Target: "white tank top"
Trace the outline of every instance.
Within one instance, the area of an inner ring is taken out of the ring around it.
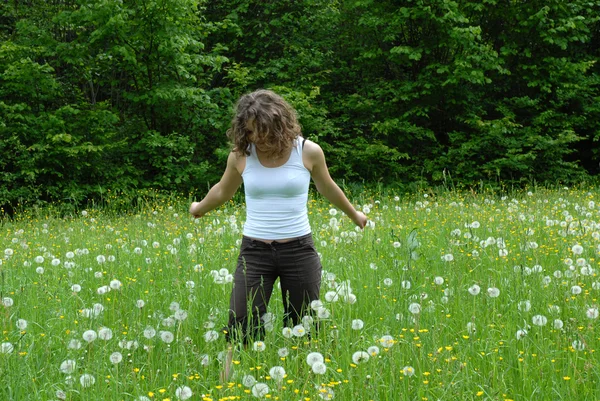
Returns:
[[[250,145],[250,154],[246,158],[246,164],[242,174],[245,192],[246,210],[246,220],[243,230],[245,236],[262,239],[271,240],[293,238],[305,235],[311,232],[308,218],[307,207],[310,173],[305,167],[302,160],[302,144],[298,137],[294,143],[289,159],[284,165],[274,168],[264,167],[258,159],[254,143]]]

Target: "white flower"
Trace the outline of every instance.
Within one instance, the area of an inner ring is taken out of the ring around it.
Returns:
[[[9,248],[6,248],[4,252],[5,254],[5,256],[9,257],[13,255],[14,253],[13,249]]]
[[[325,364],[322,362],[315,362],[311,367],[313,373],[318,374],[320,375],[325,373],[327,369]]]
[[[547,319],[545,316],[541,315],[534,315],[532,318],[532,322],[534,325],[541,326],[545,326],[547,323]]]
[[[586,316],[590,319],[597,319],[599,315],[599,311],[598,308],[592,307],[593,308],[588,308],[586,312]]]
[[[148,339],[152,339],[156,334],[156,330],[153,327],[147,326],[143,332],[143,336]]]
[[[325,294],[325,300],[328,302],[337,302],[339,298],[339,296],[338,292],[334,291],[330,291]]]
[[[354,353],[353,352],[352,359],[354,363],[354,364],[358,364],[363,363],[368,361],[370,356],[369,353],[362,351],[358,351]]]
[[[248,375],[244,375],[242,379],[242,384],[246,387],[250,388],[254,386],[256,383],[257,382],[254,376]]]
[[[0,345],[0,353],[3,354],[9,354],[13,352],[14,350],[14,346],[9,342],[5,342],[1,344]]]
[[[172,332],[168,331],[160,331],[159,335],[162,341],[168,344],[174,341],[174,335]]]
[[[110,287],[106,286],[102,286],[97,289],[97,293],[100,295],[103,295],[110,291]]]
[[[395,343],[395,342],[392,336],[388,335],[385,335],[380,338],[380,342],[384,348],[388,348],[392,347]]]
[[[441,285],[445,282],[444,281],[443,277],[438,276],[434,278],[434,283],[437,285]]]
[[[489,287],[487,291],[489,297],[494,298],[498,297],[500,293],[500,291],[499,289],[494,287]]]
[[[371,356],[375,356],[379,355],[380,352],[379,347],[375,346],[370,346],[367,350],[367,351]]]
[[[77,365],[75,360],[66,360],[61,363],[60,368],[59,368],[62,373],[67,374],[71,374],[75,372],[76,366]]]
[[[474,334],[476,331],[476,327],[475,323],[471,322],[468,322],[466,326],[467,332],[471,334]]]
[[[89,343],[93,342],[97,337],[97,333],[93,330],[88,330],[84,332],[82,336],[85,341]]]
[[[319,397],[324,400],[330,400],[334,399],[335,395],[334,390],[330,387],[321,385],[317,387]]]
[[[52,265],[55,266],[59,266],[61,262],[60,263],[60,259],[54,258],[51,262]]]
[[[442,256],[442,260],[448,262],[452,261],[454,260],[454,256],[451,254],[446,254]]]
[[[306,361],[309,366],[313,366],[313,364],[319,362],[323,363],[324,362],[324,358],[322,354],[318,352],[312,352],[308,354],[306,358]]]
[[[175,312],[173,318],[178,321],[182,321],[186,319],[188,316],[187,312],[184,310],[180,309]]]
[[[75,293],[77,293],[81,291],[81,286],[77,284],[75,284],[71,286],[71,291]]]
[[[364,326],[364,322],[360,319],[353,319],[352,322],[351,326],[353,330],[361,330]]]
[[[12,298],[8,297],[3,297],[2,300],[2,304],[6,307],[12,307],[10,306],[14,305],[14,300]]]
[[[289,350],[285,347],[283,347],[278,349],[278,356],[282,358],[284,358],[288,356],[289,354]]]
[[[111,289],[115,290],[119,290],[121,288],[122,284],[119,280],[115,279],[111,281],[109,285]]]
[[[337,210],[332,208],[332,209],[329,210],[329,214],[332,216],[338,215],[337,214]]]
[[[113,338],[113,333],[111,329],[109,328],[103,327],[98,330],[98,338],[101,338],[99,339],[107,341]]]
[[[389,287],[393,284],[393,280],[390,278],[385,278],[383,281],[384,286]]]
[[[44,258],[43,256],[36,256],[34,260],[36,263],[41,264],[43,263],[45,259]]]
[[[575,285],[571,287],[571,292],[573,295],[577,295],[582,293],[582,288],[580,286],[576,285]]]
[[[394,243],[392,244],[394,248],[398,248],[401,247],[401,243],[397,241],[394,241],[396,242],[392,242]]]
[[[291,330],[291,334],[296,337],[301,337],[305,335],[306,333],[306,328],[301,324],[294,326]],[[284,331],[284,338],[286,335],[286,333]],[[287,338],[289,338],[289,337],[285,337]]]
[[[45,270],[44,269],[44,268],[40,266],[36,268],[36,273],[41,274],[43,274]]]
[[[103,255],[98,255],[96,258],[98,264],[102,264],[106,262],[106,257]]]
[[[553,327],[558,330],[562,329],[564,325],[563,321],[560,319],[555,319],[553,323]]]
[[[262,398],[269,393],[269,388],[267,384],[263,383],[256,383],[252,388],[252,393],[255,397],[260,398]]]
[[[261,352],[265,350],[266,348],[266,344],[262,341],[255,341],[253,344],[253,350],[259,352]]]
[[[577,351],[583,351],[585,348],[585,343],[582,341],[578,340],[574,340],[572,343],[572,347]]]
[[[312,300],[310,304],[312,310],[317,311],[323,307],[324,306],[322,301],[318,300]]]
[[[528,300],[524,300],[526,301],[520,301],[517,306],[519,311],[526,312],[528,312],[531,308],[531,302]]]
[[[581,255],[583,252],[583,247],[581,245],[577,244],[572,247],[572,251],[574,255]]]
[[[401,287],[404,289],[410,289],[411,287],[411,283],[412,282],[408,281],[405,280],[401,282]]]
[[[82,387],[89,387],[95,384],[95,377],[90,374],[82,374],[84,375],[80,376],[80,380],[79,380]]]
[[[470,224],[470,228],[478,228],[480,227],[480,223],[478,221],[474,221]]]
[[[18,319],[16,325],[19,330],[24,330],[27,328],[28,324],[28,323],[26,320],[22,319]]]
[[[478,295],[480,292],[480,288],[477,284],[473,284],[468,290],[469,293],[474,296]]]
[[[186,386],[181,386],[176,389],[176,390],[175,394],[178,399],[182,400],[186,400],[192,397],[193,393],[190,387]]]
[[[145,301],[140,299],[136,301],[136,307],[140,309],[144,307],[145,305]]]
[[[276,381],[280,381],[285,377],[286,373],[285,369],[281,366],[273,366],[269,371],[269,375],[272,379]]]
[[[521,329],[516,332],[516,336],[517,340],[521,340],[523,338],[527,335],[527,331],[525,329]]]
[[[317,311],[317,315],[319,319],[328,319],[330,316],[330,311],[326,308],[322,308]]]
[[[410,377],[414,375],[415,374],[415,370],[413,367],[409,366],[405,366],[402,370],[403,374],[406,376]]]
[[[109,360],[114,364],[118,364],[122,361],[123,357],[121,353],[119,352],[114,352],[110,355]]]
[[[421,305],[417,303],[411,303],[408,308],[409,312],[413,314],[419,314],[421,311]]]
[[[72,339],[68,344],[68,348],[71,349],[77,350],[81,348],[82,346],[81,342],[80,341],[76,339]]]

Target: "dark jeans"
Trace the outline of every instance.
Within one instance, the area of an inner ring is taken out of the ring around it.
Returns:
[[[260,339],[264,332],[263,325],[260,319],[266,312],[276,278],[280,278],[284,309],[284,325],[291,326],[298,324],[304,315],[309,314],[311,301],[319,299],[322,267],[313,242],[312,235],[308,234],[288,242],[280,243],[275,241],[269,244],[243,236],[237,263],[230,302],[229,321],[226,336],[228,340],[237,339],[246,343],[251,339]]]

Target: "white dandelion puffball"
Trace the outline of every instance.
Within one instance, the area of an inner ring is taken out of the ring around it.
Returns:
[[[264,383],[256,383],[252,388],[252,393],[255,397],[260,398],[262,398],[266,396],[269,392],[270,391],[268,385]]]
[[[190,387],[186,386],[181,386],[176,389],[175,394],[178,399],[182,400],[186,400],[192,397],[193,393]]]
[[[574,255],[581,255],[583,252],[583,247],[581,245],[577,244],[572,247],[572,249],[571,249]]]
[[[332,208],[332,209],[329,210],[329,214],[332,216],[336,216],[337,214],[337,210]]]
[[[474,334],[476,331],[476,324],[472,322],[468,322],[466,326],[467,332],[471,333],[469,334]]]
[[[168,331],[161,331],[159,334],[160,337],[162,341],[168,344],[174,341],[174,335],[172,332]]]
[[[75,360],[66,360],[61,363],[61,364],[59,368],[62,373],[67,374],[72,374],[75,370],[77,365]]]
[[[77,293],[81,291],[82,287],[78,284],[75,284],[71,286],[71,291],[75,293]]]
[[[54,258],[51,262],[52,265],[55,266],[59,266],[61,262],[60,259]]]
[[[8,297],[3,297],[2,300],[2,304],[6,307],[10,307],[14,305],[14,300],[12,298]]]
[[[250,375],[244,375],[242,379],[242,383],[245,387],[250,388],[254,386],[257,382],[257,381],[254,376]]]
[[[572,348],[577,351],[581,351],[585,350],[585,343],[582,341],[578,340],[574,340],[572,343]]]
[[[412,282],[408,281],[405,280],[401,282],[401,286],[403,289],[407,289],[407,290],[411,288],[411,283]]]
[[[409,377],[414,376],[415,372],[415,369],[411,366],[405,366],[402,370],[402,371],[404,375]]]
[[[122,283],[119,280],[115,279],[113,280],[111,280],[109,284],[110,288],[114,290],[118,290],[122,287]]]
[[[82,387],[90,387],[95,384],[95,378],[93,375],[89,374],[84,374],[82,375],[81,375],[79,380]]]
[[[444,279],[440,276],[438,276],[434,278],[434,283],[437,285],[442,285],[444,283]]]
[[[364,326],[364,322],[360,319],[353,319],[352,322],[351,326],[353,330],[361,330]]]
[[[448,262],[450,262],[454,260],[454,256],[451,254],[446,254],[442,256],[442,260]]]
[[[284,358],[288,356],[289,355],[289,351],[288,348],[284,347],[280,348],[279,348],[277,353],[280,358]]]
[[[36,273],[41,274],[43,274],[45,270],[44,269],[44,268],[40,266],[41,267],[37,267],[36,269]]]
[[[553,323],[553,327],[558,330],[562,329],[564,326],[564,322],[560,319],[555,319]]]
[[[336,291],[328,291],[325,295],[325,300],[328,302],[337,302],[339,299],[339,293]]]
[[[114,352],[110,355],[109,360],[114,364],[119,364],[123,359],[123,357],[121,353],[119,352]]]
[[[599,315],[599,311],[598,308],[588,308],[586,312],[586,314],[587,318],[592,319],[597,319]]]
[[[419,314],[421,311],[421,305],[417,303],[411,303],[408,308],[409,312],[413,314]]]
[[[388,287],[392,286],[393,282],[394,281],[390,278],[385,278],[383,281],[384,286]]]
[[[354,353],[353,353],[352,357],[353,363],[359,365],[357,364],[368,362],[368,361],[370,357],[369,353],[368,353],[364,351],[358,351]]]
[[[307,331],[304,325],[300,324],[295,326],[291,329],[291,334],[296,337],[301,337],[305,335]],[[284,338],[286,335],[286,333],[284,331]],[[287,337],[285,338],[290,338],[291,337]]]
[[[480,288],[477,284],[473,284],[468,290],[469,293],[474,296],[478,295],[480,292]]]
[[[578,295],[582,293],[582,288],[580,286],[576,285],[575,285],[571,287],[571,290],[570,290],[573,295]]]
[[[82,337],[86,342],[90,343],[96,340],[97,336],[97,333],[93,330],[88,330],[83,333]]]
[[[379,347],[375,346],[370,346],[367,350],[367,351],[371,356],[375,356],[379,355],[380,351]]]
[[[219,335],[219,334],[217,331],[213,330],[209,330],[204,334],[204,338],[207,343],[210,342],[212,342],[218,339]]]
[[[82,347],[82,343],[79,340],[75,339],[71,339],[67,347],[70,349],[77,350],[81,348]]]
[[[395,343],[395,342],[392,336],[390,335],[385,335],[381,337],[379,341],[384,348],[388,348],[392,347]]]
[[[494,298],[498,297],[500,295],[500,291],[499,289],[494,287],[489,287],[487,291],[489,297]]]
[[[96,258],[96,260],[98,264],[102,264],[106,262],[106,257],[103,255],[98,255]]]
[[[253,344],[253,350],[259,352],[261,352],[265,350],[266,348],[266,344],[262,341],[255,341]]]
[[[283,327],[282,332],[282,334],[284,338],[290,338],[293,336],[293,332],[291,328],[287,327]],[[302,328],[303,330],[303,327]]]
[[[43,256],[36,256],[34,259],[35,262],[39,264],[42,264],[44,261],[45,260]]]
[[[173,316],[175,320],[180,321],[184,321],[188,316],[187,312],[184,310],[180,309],[175,312]]]
[[[531,302],[528,300],[524,300],[526,301],[520,301],[517,306],[519,311],[526,312],[528,312],[531,308]]]
[[[0,353],[3,354],[9,354],[13,352],[14,351],[14,347],[12,343],[8,342],[3,342],[5,343],[0,344]]]
[[[269,375],[273,380],[277,381],[281,381],[285,377],[286,373],[285,369],[281,366],[273,366],[269,371]]]
[[[545,326],[547,323],[547,319],[545,316],[541,315],[534,315],[532,318],[532,323],[537,326]]]
[[[144,307],[145,305],[145,301],[140,299],[136,301],[136,307],[140,309]]]
[[[156,330],[152,327],[149,326],[145,328],[143,332],[143,336],[148,339],[152,339],[156,334]]]
[[[527,334],[527,330],[523,329],[521,329],[516,332],[516,336],[517,340],[520,340],[524,338]]]
[[[109,328],[103,327],[98,330],[98,337],[99,339],[107,341],[113,338],[113,333],[111,329]]]
[[[326,365],[322,362],[315,362],[311,367],[313,373],[321,375],[325,373],[327,369]]]
[[[23,319],[18,319],[16,323],[17,328],[20,330],[24,330],[27,328],[28,324],[27,320]]]
[[[323,363],[324,362],[324,358],[322,354],[318,352],[312,352],[308,354],[306,358],[306,361],[309,366],[313,366],[313,364],[319,362]]]

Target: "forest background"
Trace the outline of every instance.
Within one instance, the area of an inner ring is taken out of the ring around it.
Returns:
[[[229,149],[225,134],[231,118],[232,106],[240,95],[258,88],[270,88],[282,94],[298,111],[305,136],[320,144],[326,153],[333,177],[344,182],[402,186],[451,184],[466,187],[484,184],[493,186],[590,181],[599,172],[600,104],[600,1],[578,0],[426,0],[258,0],[1,0],[0,9],[0,206],[9,211],[20,205],[59,200],[78,205],[103,198],[108,191],[136,191],[150,188],[200,196],[220,178]]]

